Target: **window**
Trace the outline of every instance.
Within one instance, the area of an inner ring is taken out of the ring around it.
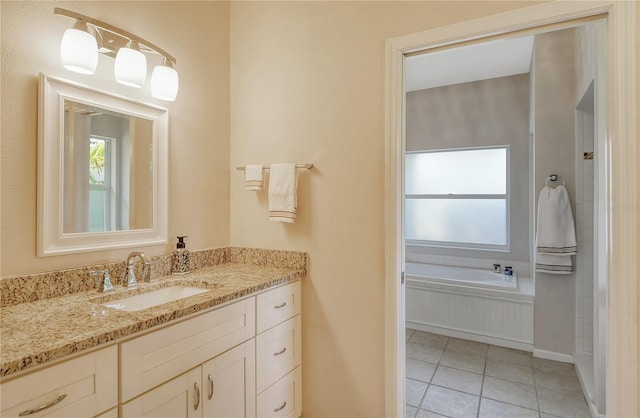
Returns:
[[[112,195],[113,193],[111,168],[113,164],[112,159],[112,139],[103,137],[90,136],[89,159],[89,232],[95,232],[108,231],[112,229],[111,221]]]
[[[508,197],[509,146],[496,147],[408,153],[406,157],[405,194],[405,217],[406,239],[409,244],[435,245],[440,246],[505,250],[509,247],[508,224],[509,201]]]

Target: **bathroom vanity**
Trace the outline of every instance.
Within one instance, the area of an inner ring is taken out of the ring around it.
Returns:
[[[183,276],[169,276],[153,283],[144,283],[134,290],[122,289],[103,295],[90,291],[3,308],[2,335],[1,416],[66,417],[137,417],[154,416],[189,417],[297,417],[301,415],[301,280],[305,270],[232,263],[205,267]],[[149,308],[128,312],[117,309],[118,301],[132,294],[140,294],[176,284],[200,287],[208,291]]]

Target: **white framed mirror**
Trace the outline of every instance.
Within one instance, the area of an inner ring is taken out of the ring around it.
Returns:
[[[38,256],[47,256],[167,243],[168,133],[168,111],[164,108],[135,101],[41,74],[39,96],[38,142]]]

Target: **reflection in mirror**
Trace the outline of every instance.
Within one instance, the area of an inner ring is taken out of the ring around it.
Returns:
[[[142,103],[85,87],[74,83],[41,75],[38,139],[38,256],[45,256],[167,243],[167,185],[168,111],[158,106]]]
[[[147,229],[152,227],[152,205],[152,133],[153,121],[65,99],[64,132],[64,169],[63,227],[64,233],[97,232],[137,229]]]

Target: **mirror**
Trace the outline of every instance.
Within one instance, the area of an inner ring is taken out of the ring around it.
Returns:
[[[41,75],[38,144],[38,255],[44,256],[167,243],[167,157],[168,113],[166,109],[137,102],[61,80]]]

